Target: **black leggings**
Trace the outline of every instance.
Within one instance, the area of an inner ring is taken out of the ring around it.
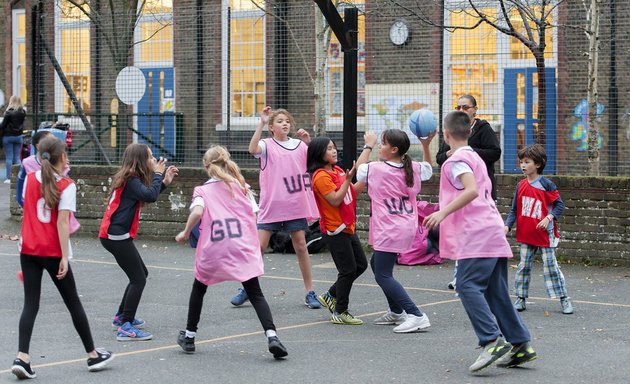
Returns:
[[[123,240],[113,240],[101,238],[101,243],[115,258],[118,264],[128,277],[129,282],[125,290],[120,304],[117,313],[122,322],[132,322],[135,317],[136,313],[146,282],[148,275],[148,271],[144,263],[131,238]]]
[[[333,260],[338,271],[337,280],[329,289],[329,293],[336,298],[336,305],[335,312],[342,313],[348,309],[349,301],[349,297],[353,283],[367,268],[367,260],[357,235],[342,232],[334,236],[324,235]]]
[[[276,329],[273,320],[269,306],[262,292],[259,282],[258,277],[255,277],[242,283],[250,302],[254,308],[264,331]],[[186,329],[191,332],[197,332],[197,327],[199,322],[203,304],[203,299],[208,286],[195,279],[193,284],[189,302],[188,316]]]
[[[65,304],[69,311],[75,328],[80,336],[86,352],[94,351],[94,345],[87,317],[78,294],[71,266],[69,264],[66,276],[60,280],[56,277],[59,269],[60,257],[44,257],[21,254],[20,259],[23,274],[24,298],[24,305],[19,324],[19,352],[28,354],[34,324],[39,308],[41,292],[41,283],[43,271],[47,271],[58,290]]]

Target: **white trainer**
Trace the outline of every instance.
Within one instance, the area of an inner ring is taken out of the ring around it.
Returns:
[[[378,318],[374,320],[373,324],[378,325],[397,325],[401,324],[405,321],[405,317],[406,313],[405,311],[399,314],[395,313],[388,309],[388,312]]]
[[[418,332],[426,329],[430,326],[430,322],[427,315],[417,316],[412,314],[406,314],[404,322],[393,329],[394,333],[405,333]]]

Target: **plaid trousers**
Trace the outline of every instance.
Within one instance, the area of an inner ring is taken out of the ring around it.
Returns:
[[[541,247],[520,243],[520,261],[517,268],[515,276],[515,292],[518,297],[527,298],[528,296],[529,286],[534,255],[537,250],[541,252],[543,264],[543,276],[547,293],[550,298],[560,298],[568,296],[564,277],[557,262],[555,255],[555,248],[549,247]]]

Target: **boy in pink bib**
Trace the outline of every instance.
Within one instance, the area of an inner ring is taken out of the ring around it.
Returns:
[[[440,224],[440,252],[442,256],[458,261],[456,290],[477,335],[482,352],[475,362],[468,368],[472,372],[477,372],[496,363],[505,367],[513,367],[538,358],[530,343],[531,335],[511,303],[507,282],[507,260],[512,257],[512,251],[504,235],[503,222],[491,196],[492,186],[484,163],[467,143],[470,132],[470,118],[466,113],[456,111],[448,114],[444,120],[444,139],[454,152],[442,166],[440,182],[439,202],[440,210],[426,217],[423,223],[430,229]]]

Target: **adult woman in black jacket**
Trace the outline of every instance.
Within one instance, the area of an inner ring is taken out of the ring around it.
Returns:
[[[492,199],[497,200],[496,184],[494,174],[494,163],[499,160],[501,155],[501,147],[495,133],[489,123],[485,120],[478,119],[476,116],[477,108],[477,103],[474,97],[470,95],[464,95],[458,99],[457,110],[461,110],[469,115],[473,123],[471,128],[472,130],[468,143],[476,153],[478,153],[486,165],[488,173],[492,183]],[[441,166],[452,153],[450,146],[443,141],[436,156],[437,163]]]
[[[0,127],[0,132],[2,135],[2,143],[4,147],[6,156],[6,176],[5,183],[10,183],[10,178],[11,166],[14,164],[20,164],[20,154],[23,141],[22,137],[26,112],[19,96],[11,96]]]

